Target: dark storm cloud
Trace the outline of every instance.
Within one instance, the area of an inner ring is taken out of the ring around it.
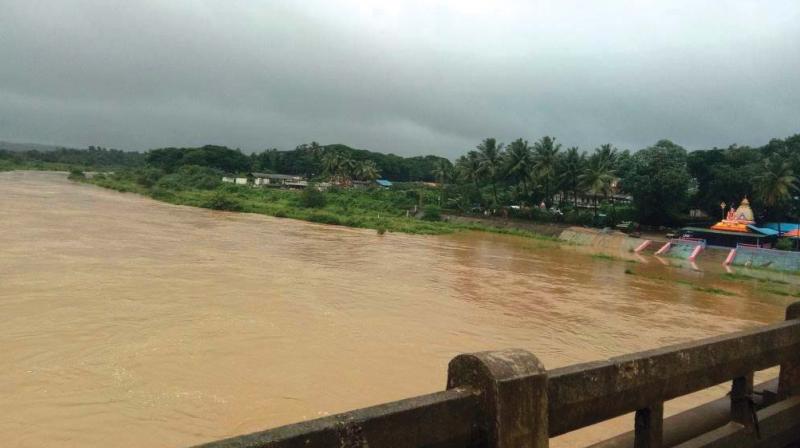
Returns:
[[[172,0],[168,1],[0,0],[0,139],[144,149],[170,145],[226,144],[252,151],[274,146],[285,149],[312,139],[404,154],[437,153],[454,157],[489,135],[504,140],[553,134],[564,143],[588,149],[605,142],[636,149],[666,137],[691,148],[737,143],[755,145],[800,131],[800,26],[800,5],[796,1],[616,2],[415,1],[383,2],[360,0],[320,1]]]

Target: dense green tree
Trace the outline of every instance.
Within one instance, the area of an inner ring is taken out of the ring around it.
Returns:
[[[145,154],[146,163],[151,167],[161,169],[168,173],[175,172],[180,166],[192,165],[212,168],[231,173],[245,172],[251,170],[251,160],[240,151],[221,146],[208,145],[198,148],[167,148],[151,150]]]
[[[672,224],[679,223],[687,208],[690,179],[687,167],[687,153],[685,149],[667,140],[662,140],[650,147],[642,150],[634,154],[632,167],[625,180],[626,189],[633,195],[634,203],[637,209],[640,221],[649,224]]]
[[[762,152],[756,149],[733,145],[726,149],[720,149],[716,148],[704,151],[695,151],[688,154],[687,165],[690,174],[696,183],[696,191],[691,200],[693,206],[702,210],[711,216],[717,216],[720,212],[720,203],[724,201],[729,204],[735,204],[745,196],[752,196],[753,188],[752,182],[761,166]]]

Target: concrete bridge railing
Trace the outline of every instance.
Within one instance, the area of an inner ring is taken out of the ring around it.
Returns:
[[[632,432],[595,444],[595,448],[627,447],[646,448],[675,447],[687,448],[714,447],[783,447],[800,441],[800,306],[799,302],[787,307],[786,321],[759,328],[600,361],[547,371],[534,355],[519,349],[459,355],[449,363],[447,390],[439,392],[206,444],[201,448],[367,448],[473,447],[502,448],[545,448],[550,438],[633,412]],[[729,396],[664,419],[663,402],[729,381],[732,387]],[[753,372],[780,365],[780,377],[756,387],[753,383]]]

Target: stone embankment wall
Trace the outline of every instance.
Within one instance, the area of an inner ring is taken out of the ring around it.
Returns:
[[[789,272],[800,272],[800,252],[782,251],[770,249],[754,248],[741,246],[736,249],[736,255],[732,263],[735,266],[741,266],[751,268],[766,269]]]
[[[640,238],[632,237],[619,231],[609,230],[601,230],[577,227],[569,227],[561,232],[558,239],[583,247],[593,253],[624,257],[625,258],[634,257],[634,249],[640,245],[644,240]]]

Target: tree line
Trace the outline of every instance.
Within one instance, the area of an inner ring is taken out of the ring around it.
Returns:
[[[206,167],[222,173],[269,172],[300,175],[319,180],[370,180],[382,177],[394,181],[437,181],[441,186],[439,199],[443,207],[463,210],[538,209],[540,205],[568,213],[589,201],[594,213],[615,203],[614,197],[627,196],[632,198],[631,217],[645,224],[672,225],[688,222],[690,209],[702,210],[712,219],[721,215],[720,202],[734,205],[747,196],[761,219],[800,218],[796,175],[800,172],[800,134],[783,139],[774,139],[760,147],[737,146],[690,151],[666,139],[638,151],[622,150],[605,143],[587,152],[575,147],[564,148],[554,137],[546,136],[533,142],[520,138],[505,144],[494,138],[486,138],[452,162],[440,156],[405,157],[356,149],[343,145],[302,144],[289,151],[270,150],[249,154],[223,146],[208,145],[196,148],[160,148],[141,153],[96,147],[50,151],[9,151],[0,149],[0,167],[48,163],[99,169],[130,168],[153,171],[152,177],[173,173],[186,166]]]
[[[105,169],[121,167],[134,167],[144,165],[145,161],[144,153],[127,151],[91,146],[85,149],[59,148],[50,151],[34,150],[25,151],[6,149],[0,146],[0,162],[4,162],[10,166],[29,166],[34,167],[45,164],[64,165],[94,169]]]
[[[442,185],[443,203],[459,207],[497,208],[506,206],[533,207],[543,204],[547,209],[576,210],[580,198],[594,204],[595,214],[599,205],[613,203],[615,197],[626,196],[632,199],[634,217],[644,224],[673,225],[688,221],[690,209],[701,210],[712,219],[721,215],[720,205],[723,201],[735,207],[744,196],[750,198],[761,219],[782,219],[800,216],[800,203],[797,176],[800,171],[800,134],[784,139],[774,139],[762,147],[731,146],[690,152],[669,140],[662,140],[638,151],[620,150],[609,144],[600,145],[591,152],[584,152],[576,147],[563,148],[553,137],[545,136],[532,143],[520,138],[506,145],[493,138],[486,138],[473,149],[456,159],[455,163],[444,160],[437,163],[433,174]]]

